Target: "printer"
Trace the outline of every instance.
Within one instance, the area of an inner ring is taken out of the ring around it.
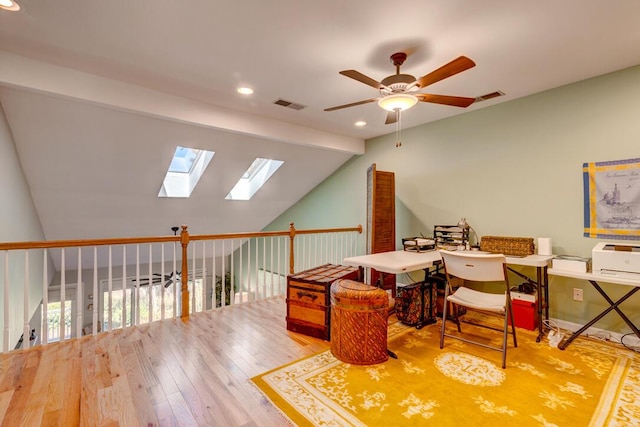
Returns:
[[[636,245],[632,244],[612,243],[600,242],[592,249],[592,272],[597,273],[615,274],[619,272],[622,276],[626,273],[631,273],[640,274],[640,244]]]

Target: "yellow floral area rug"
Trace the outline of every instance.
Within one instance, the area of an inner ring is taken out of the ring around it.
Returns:
[[[501,353],[446,337],[444,349],[439,348],[439,323],[427,326],[420,330],[397,323],[389,326],[389,348],[399,357],[377,365],[357,366],[340,362],[328,351],[299,360],[251,379],[292,423],[302,426],[413,426],[426,425],[451,426],[640,426],[640,363],[637,354],[620,346],[579,337],[564,350],[550,347],[546,339],[536,343],[536,333],[517,329],[518,347],[514,349],[512,339],[508,346],[506,370],[501,368]],[[463,332],[475,334],[474,339],[491,337],[492,345],[501,344],[501,333],[462,323]]]

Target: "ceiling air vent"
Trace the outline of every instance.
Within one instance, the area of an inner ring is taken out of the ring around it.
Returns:
[[[497,97],[504,96],[505,94],[504,92],[500,91],[494,91],[496,92],[489,93],[475,98],[475,103],[488,100]]]
[[[304,105],[294,103],[281,99],[279,99],[274,102],[275,106],[276,105],[282,106],[288,108],[296,110],[301,110],[307,107]]]

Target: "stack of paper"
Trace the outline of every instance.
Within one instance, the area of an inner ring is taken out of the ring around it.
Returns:
[[[565,270],[570,271],[581,272],[585,273],[591,271],[591,258],[587,258],[578,256],[566,255],[559,255],[552,259],[552,266],[554,269]]]

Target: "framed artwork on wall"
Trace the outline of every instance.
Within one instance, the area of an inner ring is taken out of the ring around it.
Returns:
[[[630,159],[626,160],[586,163],[583,164],[584,209],[584,236],[603,239],[640,240],[640,159]]]

